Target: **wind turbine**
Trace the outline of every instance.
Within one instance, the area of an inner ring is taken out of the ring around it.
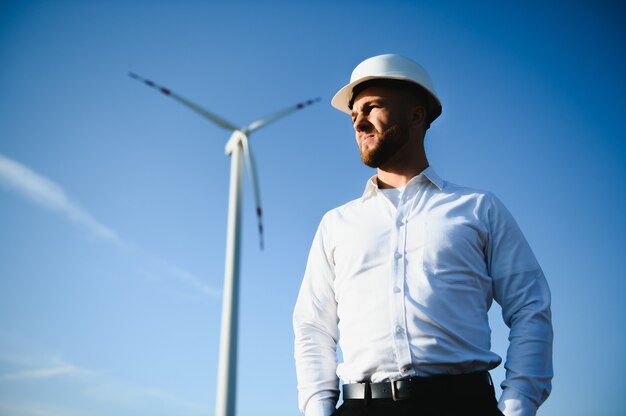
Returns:
[[[320,100],[319,98],[300,103],[253,122],[243,128],[239,128],[232,123],[210,112],[170,90],[136,74],[129,72],[129,76],[157,90],[181,103],[221,127],[233,133],[225,146],[225,153],[231,156],[229,202],[226,245],[226,253],[220,347],[216,409],[215,416],[235,416],[235,408],[237,348],[240,248],[240,234],[243,167],[246,163],[254,195],[261,249],[263,249],[263,235],[262,214],[259,191],[253,159],[247,139],[251,133],[291,113],[311,105]]]

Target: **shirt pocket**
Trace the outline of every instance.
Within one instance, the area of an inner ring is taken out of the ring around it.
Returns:
[[[478,288],[480,279],[486,276],[486,266],[481,235],[477,228],[470,223],[462,220],[453,220],[447,219],[443,221],[427,221],[424,227],[423,262],[423,271],[428,279],[453,284],[468,285]]]

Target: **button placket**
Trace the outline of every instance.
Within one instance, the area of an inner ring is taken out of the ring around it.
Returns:
[[[396,211],[395,224],[395,238],[393,276],[393,283],[392,287],[393,293],[398,296],[393,296],[393,319],[394,343],[398,368],[401,368],[411,361],[408,337],[406,326],[404,291],[406,269],[405,253],[406,255],[406,219],[409,213],[410,205],[407,201],[406,190],[405,194],[401,197]]]

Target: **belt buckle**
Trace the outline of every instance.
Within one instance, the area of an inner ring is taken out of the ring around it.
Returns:
[[[395,401],[393,402],[398,401],[402,399],[398,398],[397,391],[396,382],[399,380],[391,380],[391,386],[392,400]]]

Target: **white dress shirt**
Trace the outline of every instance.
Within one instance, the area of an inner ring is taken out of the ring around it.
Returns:
[[[510,327],[505,379],[499,406],[506,416],[534,415],[551,390],[552,366],[552,333],[549,289],[542,271],[515,221],[500,201],[491,194],[455,185],[442,180],[431,167],[409,181],[395,205],[379,190],[375,176],[369,180],[362,197],[330,211],[324,216],[315,235],[293,317],[300,410],[308,416],[328,416],[334,411],[338,396],[338,377],[347,383],[366,381],[378,382],[408,377],[466,373],[494,369],[502,359],[490,350],[488,311],[494,299],[501,305],[504,322]],[[338,364],[336,349],[339,342],[344,361]]]

